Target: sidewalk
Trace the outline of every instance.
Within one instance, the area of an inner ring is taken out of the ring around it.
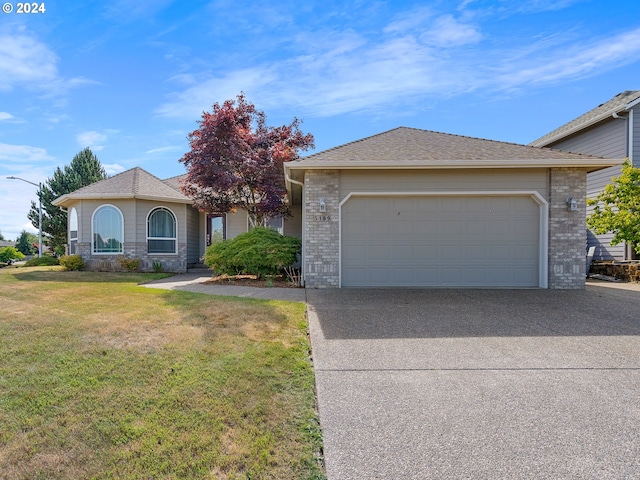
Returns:
[[[142,285],[144,287],[171,290],[178,290],[215,295],[228,296],[274,300],[281,300],[306,302],[306,293],[304,288],[281,288],[277,287],[269,288],[263,288],[218,284],[207,282],[212,278],[210,274],[204,273],[190,273],[175,275],[171,277],[153,281]]]

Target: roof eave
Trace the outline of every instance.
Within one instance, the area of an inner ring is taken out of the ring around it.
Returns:
[[[575,126],[554,136],[544,140],[537,140],[529,144],[530,146],[539,147],[545,147],[554,143],[557,141],[567,137],[592,126],[614,115],[614,114],[629,110],[632,107],[638,102],[640,98],[631,103],[617,107],[597,116],[590,120]]]
[[[293,170],[342,169],[358,170],[363,169],[392,169],[396,170],[417,169],[489,169],[496,168],[500,169],[527,168],[557,168],[561,167],[584,168],[591,172],[613,166],[622,164],[625,159],[608,159],[595,157],[593,158],[532,159],[508,160],[442,160],[433,162],[411,162],[407,161],[403,162],[391,161],[379,162],[339,161],[298,163],[294,164],[290,163],[284,165],[287,172]]]
[[[52,203],[53,205],[61,207],[66,207],[75,201],[86,200],[116,200],[131,199],[155,201],[159,202],[170,203],[192,204],[192,200],[187,198],[182,199],[176,198],[171,198],[159,196],[147,195],[117,194],[102,194],[72,195],[67,194],[55,199]]]

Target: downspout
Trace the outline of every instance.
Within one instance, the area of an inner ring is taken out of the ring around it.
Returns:
[[[304,287],[306,282],[305,277],[305,245],[306,233],[305,235],[306,227],[306,204],[304,196],[304,183],[298,181],[291,178],[285,168],[285,178],[287,182],[291,184],[295,184],[300,186],[302,190],[302,230],[301,234],[302,238],[301,259],[301,278],[302,286]]]

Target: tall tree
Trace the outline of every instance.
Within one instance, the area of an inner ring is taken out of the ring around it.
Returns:
[[[30,233],[25,230],[23,230],[18,238],[17,238],[15,246],[18,251],[25,255],[32,255],[36,253],[37,249],[34,245],[38,243],[38,236],[34,234]]]
[[[283,163],[297,159],[299,152],[314,147],[313,135],[301,133],[299,120],[295,117],[291,124],[278,127],[267,126],[265,113],[259,110],[241,94],[234,100],[227,100],[221,105],[214,103],[212,113],[204,112],[198,129],[188,135],[191,150],[179,160],[189,169],[182,188],[185,194],[191,197],[199,210],[210,213],[227,213],[238,208],[246,210],[253,225],[264,225],[269,218],[282,217],[288,213]]]
[[[107,178],[107,174],[97,158],[90,148],[86,148],[75,155],[70,164],[61,169],[57,167],[52,177],[48,179],[43,185],[40,193],[42,202],[43,215],[42,224],[43,236],[48,246],[58,253],[62,253],[67,242],[67,212],[55,206],[51,202],[62,195],[69,193],[100,180]],[[36,229],[39,223],[37,202],[32,201],[28,217]]]
[[[6,240],[1,231],[0,232],[0,241],[6,241]]]
[[[631,242],[636,252],[640,254],[640,168],[634,167],[628,159],[622,166],[621,175],[612,179],[613,183],[606,185],[605,189],[594,198],[588,200],[588,204],[595,206],[593,212],[587,219],[587,225],[598,234],[602,234],[610,232],[614,234],[610,244],[616,245],[624,241]]]

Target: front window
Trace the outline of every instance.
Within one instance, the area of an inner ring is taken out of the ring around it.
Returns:
[[[207,246],[218,243],[226,238],[226,228],[225,215],[209,215],[209,221],[207,227]]]
[[[113,206],[109,205],[105,205],[100,207],[94,212],[92,224],[93,253],[123,253],[123,218],[120,210]]]
[[[271,218],[267,220],[266,225],[267,227],[272,229],[275,230],[281,234],[283,234],[283,226],[284,222],[282,217],[279,217],[275,218]]]
[[[147,231],[148,253],[165,254],[175,254],[177,250],[177,229],[175,217],[171,211],[165,208],[156,208],[150,212],[147,224],[148,226]]]
[[[77,212],[74,206],[69,213],[69,254],[72,255],[76,253],[76,247],[78,240],[78,221]]]

